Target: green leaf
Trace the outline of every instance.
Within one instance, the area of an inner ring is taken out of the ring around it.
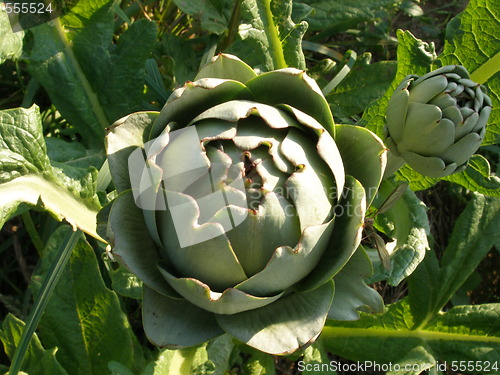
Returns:
[[[489,124],[483,145],[494,144],[500,142],[500,46],[498,42],[500,38],[500,31],[499,22],[496,16],[496,9],[494,4],[486,0],[471,0],[465,10],[459,15],[450,21],[446,29],[446,40],[443,52],[438,56],[442,65],[459,64],[465,66],[471,74],[472,80],[486,86],[489,90],[489,94],[493,104],[493,108],[489,120]]]
[[[86,149],[80,142],[68,142],[59,138],[49,137],[45,139],[47,149],[47,155],[52,162],[64,163],[66,165],[74,167],[83,168],[93,167],[100,168],[106,158],[105,154],[102,150],[94,149]]]
[[[385,146],[381,140],[371,132],[364,128],[350,125],[335,125],[335,140],[343,160],[346,175],[350,175],[359,180],[365,190],[366,196],[366,207],[370,206],[377,193],[387,161],[387,155]]]
[[[113,202],[109,216],[109,225],[112,232],[110,242],[113,247],[113,254],[119,262],[130,270],[144,283],[158,292],[165,295],[178,296],[176,292],[171,288],[158,269],[157,265],[161,258],[153,240],[150,236],[144,218],[142,210],[136,205],[132,191],[126,191],[118,196]]]
[[[395,89],[404,78],[410,74],[422,75],[428,72],[431,64],[435,57],[433,45],[429,45],[421,40],[416,38],[408,31],[397,30],[398,42],[397,59],[398,65],[396,75],[385,95],[370,105],[365,111],[362,118],[358,124],[366,127],[378,135],[383,138],[383,128],[385,124],[385,114],[388,102]]]
[[[500,326],[499,322],[500,304],[482,304],[484,305],[466,306],[460,306],[454,307],[444,314],[439,315],[425,328],[431,336],[442,334],[449,335],[449,339],[455,339],[451,350],[444,346],[438,346],[434,347],[435,352],[439,358],[446,360],[461,359],[484,358],[484,360],[496,361],[497,365],[500,358]],[[476,341],[478,342],[471,346],[469,341]],[[465,340],[460,338],[464,336]]]
[[[173,350],[165,349],[160,352],[158,358],[154,361],[153,370],[150,372],[143,372],[142,375],[168,375],[181,374],[204,375],[214,374],[214,365],[208,358],[206,343],[200,346],[178,350]]]
[[[228,52],[238,56],[252,66],[263,66],[264,70],[270,70],[288,67],[294,67],[305,70],[305,59],[302,52],[301,44],[302,38],[307,28],[307,23],[303,22],[296,24],[291,20],[292,0],[281,1],[261,0],[242,0],[241,21],[238,34],[240,39],[235,41]]]
[[[423,259],[426,253],[430,249],[427,237],[430,232],[426,206],[416,197],[412,190],[407,189],[399,200],[387,211],[376,216],[375,226],[388,236],[394,238],[394,242],[386,244],[391,254],[391,267],[388,271],[384,269],[376,250],[369,251],[370,257],[374,264],[375,274],[368,282],[373,282],[381,280],[386,280],[391,285],[398,285],[401,281],[412,273]],[[384,180],[380,187],[378,196],[374,202],[374,207],[379,208],[398,185],[388,180]]]
[[[265,352],[275,354],[283,354],[294,351],[315,339],[320,333],[326,318],[327,312],[330,306],[334,291],[333,282],[330,281],[315,289],[307,292],[295,292],[288,295],[271,304],[258,309],[243,312],[231,315],[216,315],[217,321],[222,328],[231,335],[251,346]]]
[[[232,55],[224,54],[220,54],[209,63],[204,66],[198,73],[195,78],[195,80],[206,78],[214,78],[235,80],[244,84],[248,81],[256,77],[257,75],[251,67],[241,60]]]
[[[201,57],[196,51],[196,44],[200,42],[196,39],[187,39],[171,34],[166,34],[162,39],[161,44],[162,50],[162,54],[169,57],[172,65],[173,74],[177,83],[182,85],[187,81],[193,81],[199,68]]]
[[[108,160],[110,172],[117,192],[120,193],[131,188],[130,176],[128,169],[128,160],[131,153],[138,147],[143,147],[146,142],[149,131],[154,121],[158,116],[158,112],[142,112],[135,113],[123,118],[115,123],[109,130],[106,140],[106,151],[108,155]]]
[[[416,326],[423,326],[439,312],[467,279],[494,244],[498,242],[500,237],[500,228],[498,224],[500,217],[500,198],[492,197],[485,197],[476,193],[458,219],[439,265],[433,253],[428,253],[423,263],[408,280],[409,286],[410,301]]]
[[[242,351],[246,354],[248,354],[251,356],[243,363],[243,375],[276,375],[275,367],[274,358],[270,355],[254,349],[249,347],[245,347]]]
[[[144,285],[143,320],[144,329],[150,341],[159,346],[173,348],[179,348],[197,345],[223,334],[215,319],[214,314],[200,308],[183,299],[176,299],[167,297],[158,293]]]
[[[328,30],[331,32],[344,30],[355,27],[358,23],[376,19],[376,12],[382,8],[390,6],[397,3],[397,0],[372,0],[367,2],[366,0],[338,0],[334,1],[328,0],[294,0],[294,15],[306,8],[312,8],[305,20],[309,23],[311,31],[323,31]]]
[[[46,147],[42,132],[42,126],[39,110],[35,105],[29,109],[22,108],[0,111],[0,227],[21,209],[25,209],[25,205],[43,208],[60,220],[64,219],[74,226],[99,239],[96,231],[96,216],[100,207],[95,190],[96,170],[93,168],[85,170],[59,164],[52,166],[46,152]]]
[[[39,325],[39,333],[46,345],[59,348],[58,358],[70,374],[96,374],[107,373],[107,362],[114,360],[122,363],[133,369],[135,364],[140,365],[141,359],[134,355],[135,338],[125,315],[121,310],[120,303],[115,293],[107,289],[102,279],[94,252],[88,243],[81,239],[74,248],[68,266],[64,271],[53,295],[46,308]],[[60,228],[50,238],[38,269],[33,278],[32,285],[36,294],[39,290],[41,282],[54,259],[55,254],[60,242],[67,232],[68,228]]]
[[[380,364],[392,362],[394,369],[394,364],[422,364],[427,365],[446,361],[450,363],[454,361],[489,361],[493,363],[500,360],[500,326],[498,317],[500,305],[496,304],[456,307],[436,317],[428,326],[417,329],[411,329],[414,325],[409,305],[407,300],[402,300],[388,307],[383,314],[363,314],[361,320],[350,322],[341,322],[329,321],[320,338],[325,348],[333,353],[354,361],[374,361]],[[481,371],[473,371],[477,373],[485,373]]]
[[[416,375],[421,374],[423,370],[427,369],[431,369],[437,365],[436,359],[429,353],[429,349],[424,346],[417,346],[409,351],[404,357],[400,359],[397,363],[403,369],[386,372],[386,375]],[[416,367],[415,364],[419,364]],[[408,370],[407,365],[409,368]]]
[[[337,274],[348,261],[358,248],[361,238],[365,209],[364,205],[365,199],[365,191],[360,182],[350,176],[347,175],[345,189],[342,199],[339,204],[335,209],[334,227],[328,247],[314,270],[303,280],[296,287],[300,290],[311,290],[321,285],[329,280]]]
[[[110,275],[112,284],[112,289],[119,294],[126,297],[137,299],[142,299],[142,282],[138,279],[136,275],[130,272],[123,267],[119,267],[118,269],[110,271]]]
[[[81,231],[66,231],[66,235],[60,242],[57,247],[57,251],[53,261],[46,273],[44,280],[39,289],[39,293],[35,296],[33,306],[28,316],[26,326],[22,334],[19,344],[13,357],[10,370],[13,374],[17,374],[21,367],[23,362],[33,334],[37,328],[41,318],[56,287],[70,258],[73,249],[78,241],[81,237]]]
[[[214,364],[215,370],[212,375],[224,375],[229,366],[231,355],[235,347],[235,341],[229,334],[225,334],[216,338],[210,342],[207,347],[208,357]]]
[[[271,1],[271,9],[276,26],[278,30],[278,36],[283,49],[284,58],[287,66],[302,69],[306,68],[305,58],[302,51],[302,39],[309,25],[304,21],[296,24],[292,20],[292,5],[293,1]]]
[[[400,7],[403,12],[409,16],[414,17],[418,17],[423,15],[424,14],[422,8],[414,2],[410,0],[406,0],[401,3]]]
[[[108,364],[108,368],[111,374],[112,375],[134,375],[134,374],[129,368],[122,364],[116,361],[110,361]],[[151,375],[148,371],[147,375]],[[149,367],[148,370],[149,371]]]
[[[234,5],[234,1],[230,0],[212,0],[208,1],[202,0],[174,0],[175,3],[181,11],[200,19],[202,28],[212,33],[220,35],[227,31],[231,15],[232,8]]]
[[[363,113],[370,103],[383,96],[389,87],[394,77],[396,70],[396,62],[390,61],[369,64],[369,59],[358,59],[353,68],[346,77],[331,93],[326,96],[333,114],[336,117],[349,117]]]
[[[29,71],[46,90],[57,109],[71,124],[75,126],[86,144],[102,148],[104,129],[120,118],[130,113],[141,109],[145,76],[145,62],[153,46],[156,36],[156,27],[154,23],[144,20],[135,21],[120,37],[117,44],[113,45],[114,16],[110,2],[105,0],[89,2],[81,1],[65,16],[55,20],[53,25],[45,24],[33,29],[34,43],[29,59]]]
[[[284,103],[302,111],[315,119],[333,136],[335,132],[333,118],[327,102],[316,83],[313,79],[308,76],[304,72],[293,69],[286,69],[262,74],[247,82],[246,86],[251,90],[258,102],[270,105],[276,105]],[[297,95],[298,92],[305,92],[301,97]]]
[[[22,369],[23,371],[32,375],[44,375],[49,373],[55,375],[68,375],[66,371],[60,364],[56,358],[57,347],[49,350],[44,349],[37,335],[33,334],[32,338],[27,351]],[[14,353],[20,341],[22,333],[25,328],[25,323],[18,319],[13,314],[8,314],[3,321],[0,333],[0,340],[3,344],[5,352],[11,360],[14,355]]]
[[[498,176],[491,174],[490,166],[488,160],[482,156],[477,154],[471,157],[468,168],[464,171],[460,173],[451,175],[444,178],[445,180],[454,182],[461,185],[470,190],[478,192],[485,195],[500,197],[500,179]]]
[[[411,189],[415,191],[428,189],[433,186],[441,180],[451,181],[465,187],[470,190],[489,196],[500,196],[500,178],[492,174],[488,160],[478,154],[471,156],[468,167],[464,171],[441,178],[433,178],[422,175],[406,165],[397,172],[395,176],[396,180],[408,183]]]
[[[5,60],[10,59],[16,59],[20,57],[22,52],[23,44],[24,31],[20,31],[15,33],[12,30],[10,22],[7,14],[3,7],[0,7],[0,35],[2,36],[0,39],[0,64],[2,64]]]
[[[369,312],[381,312],[384,307],[383,301],[378,292],[366,285],[363,279],[370,276],[373,271],[372,266],[368,258],[361,245],[352,256],[349,261],[334,278],[335,286],[335,292],[333,301],[328,316],[329,319],[344,320],[358,320],[360,311]]]
[[[320,342],[315,342],[304,350],[303,363],[304,361],[303,367],[305,367],[304,371],[302,371],[302,375],[337,375],[337,371],[329,371],[317,370],[317,368],[321,369],[322,365],[326,364],[330,361],[328,355],[323,347]],[[310,371],[307,369],[313,369]]]

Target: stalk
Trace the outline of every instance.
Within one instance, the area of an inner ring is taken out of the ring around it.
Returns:
[[[32,309],[29,315],[24,329],[18,345],[14,354],[9,372],[9,375],[17,375],[20,370],[33,335],[50,298],[70,258],[73,249],[77,242],[81,237],[82,232],[79,230],[68,232],[61,245],[55,261],[52,265],[47,275],[37,296]]]
[[[288,67],[286,63],[282,46],[275,23],[274,22],[273,15],[271,9],[271,0],[258,0],[257,4],[261,18],[264,24],[264,30],[268,38],[269,44],[269,51],[271,55],[273,61],[274,69],[280,69]]]

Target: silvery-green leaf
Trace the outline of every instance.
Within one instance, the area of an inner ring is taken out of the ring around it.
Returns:
[[[333,135],[334,133],[334,121],[328,104],[317,84],[312,78],[308,77],[304,71],[296,69],[289,68],[265,73],[247,82],[247,86],[252,92],[259,102],[270,105],[287,104],[298,109],[307,114],[313,117],[328,131]],[[304,93],[298,96],[297,93]]]
[[[189,302],[207,311],[218,314],[234,314],[242,312],[249,311],[271,304],[278,300],[283,294],[283,292],[267,297],[258,297],[234,288],[225,289],[222,293],[214,291],[207,285],[193,278],[180,278],[173,275],[164,268],[160,267],[161,273],[173,288]]]
[[[335,294],[328,315],[328,319],[341,320],[359,320],[359,311],[370,312],[381,312],[384,307],[382,298],[378,292],[367,285],[363,279],[371,275],[373,271],[371,263],[363,248],[360,246],[347,263],[334,278],[335,286]]]
[[[386,149],[382,141],[376,135],[365,128],[348,125],[336,125],[336,143],[341,154],[346,174],[354,177],[362,184],[366,194],[366,203],[368,208],[374,199],[383,175],[387,161]]]
[[[227,54],[219,54],[208,64],[206,65],[199,71],[194,80],[198,80],[204,78],[214,78],[235,80],[244,84],[249,80],[257,76],[257,75],[250,66],[235,56]]]
[[[155,120],[158,116],[158,112],[138,112],[125,117],[116,122],[109,130],[106,139],[106,148],[110,170],[115,187],[119,193],[131,188],[130,174],[129,169],[129,158],[132,152],[146,143],[149,130]]]
[[[160,294],[145,286],[143,298],[143,321],[144,329],[148,338],[156,345],[173,349],[197,345],[223,334],[222,330],[218,325],[213,314],[205,310],[201,309],[182,299],[173,299]]]
[[[224,330],[239,340],[261,351],[273,354],[284,354],[292,352],[306,345],[315,339],[321,333],[334,292],[333,282],[329,281],[320,287],[306,292],[294,292],[267,306],[254,310],[231,315],[217,315],[217,321]]]
[[[141,209],[137,206],[134,200],[133,193],[129,190],[120,194],[113,202],[109,216],[109,223],[113,236],[114,241],[112,250],[114,255],[131,271],[150,288],[154,289],[158,293],[170,296],[178,296],[176,292],[170,287],[161,274],[156,265],[160,260],[160,254],[157,246],[149,234]]]
[[[360,244],[366,205],[364,189],[360,182],[349,176],[346,177],[346,186],[341,200],[334,209],[335,217],[334,229],[328,246],[318,264],[308,277],[297,285],[298,290],[308,290],[316,288],[329,280],[341,270]]]

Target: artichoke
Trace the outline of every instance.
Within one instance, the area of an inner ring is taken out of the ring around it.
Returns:
[[[118,195],[99,215],[100,229],[105,231],[115,258],[143,281],[143,325],[148,338],[157,345],[175,348],[195,345],[226,333],[260,350],[274,354],[290,353],[315,339],[320,333],[327,318],[356,319],[358,310],[381,310],[381,297],[361,280],[371,272],[371,263],[359,245],[365,212],[380,183],[386,159],[385,148],[381,140],[364,128],[335,125],[328,105],[316,83],[301,70],[289,68],[257,75],[248,65],[232,55],[219,55],[199,72],[195,80],[174,91],[161,111],[133,113],[110,127],[106,140],[109,166]]]
[[[415,75],[408,75],[396,89],[389,102],[386,113],[386,124],[384,130],[385,141],[392,154],[403,159],[408,165],[421,174],[431,177],[442,177],[465,170],[470,158],[479,147],[485,135],[487,122],[491,111],[492,102],[486,93],[484,87],[470,80],[468,71],[462,66],[452,65],[443,67],[419,77]]]

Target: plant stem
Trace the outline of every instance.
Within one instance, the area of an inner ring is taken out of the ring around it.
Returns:
[[[500,51],[496,55],[489,59],[471,74],[471,79],[475,82],[480,83],[478,84],[483,84],[490,78],[499,71],[500,61]]]
[[[406,164],[406,163],[403,158],[399,157],[394,154],[389,150],[388,149],[387,160],[387,164],[383,177],[384,180],[390,177],[402,167]]]
[[[234,40],[235,36],[237,33],[240,21],[241,15],[241,4],[243,0],[236,0],[231,17],[229,25],[227,37],[224,40],[220,47],[220,51],[224,51],[231,45]]]
[[[69,231],[62,243],[60,247],[54,263],[52,265],[45,278],[39,293],[36,298],[32,309],[29,315],[20,340],[13,357],[9,372],[10,375],[17,375],[20,370],[33,335],[37,327],[41,317],[63,271],[70,258],[73,249],[77,242],[81,237],[81,231],[78,230],[74,231]]]
[[[284,57],[284,54],[281,41],[280,41],[278,33],[276,26],[274,22],[273,15],[271,9],[271,0],[258,0],[257,5],[259,9],[264,26],[264,30],[268,38],[269,44],[269,51],[271,55],[273,61],[274,69],[280,69],[288,67]]]
[[[100,136],[104,133],[104,129],[110,125],[103,108],[99,100],[97,95],[93,90],[79,63],[73,50],[72,44],[66,36],[66,32],[63,27],[59,18],[57,18],[52,22],[58,36],[63,44],[68,57],[74,67],[76,75],[80,82],[92,106],[91,107],[93,112],[102,128],[102,134],[97,134]]]
[[[29,211],[28,211],[21,214],[22,219],[25,227],[31,240],[33,244],[34,245],[39,257],[41,258],[44,247],[43,241],[37,231],[33,222],[30,214]]]

